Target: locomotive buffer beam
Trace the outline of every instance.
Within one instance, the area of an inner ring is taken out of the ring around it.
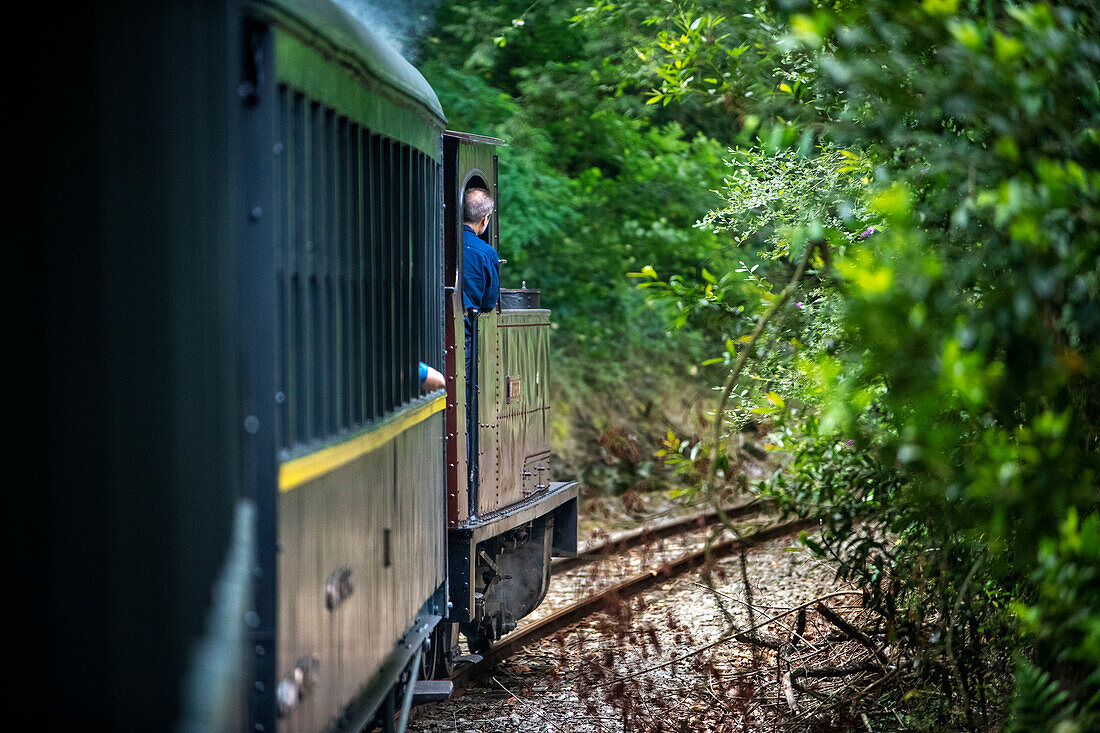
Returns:
[[[462,525],[448,530],[449,582],[453,607],[448,615],[451,621],[474,622],[480,618],[479,605],[500,583],[511,580],[510,576],[516,575],[514,568],[506,566],[502,557],[487,553],[479,545],[532,522],[543,521],[551,522],[553,528],[550,551],[553,556],[573,557],[577,553],[576,535],[578,483],[574,482],[552,483],[545,491],[487,517],[473,517]],[[493,577],[484,579],[485,585],[475,576],[479,564],[490,571]]]

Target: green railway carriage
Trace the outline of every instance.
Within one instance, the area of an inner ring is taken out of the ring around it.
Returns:
[[[274,560],[275,690],[280,730],[307,730],[363,726],[378,710],[403,703],[393,697],[394,682],[411,672],[430,633],[446,613],[446,557],[444,547],[443,394],[419,395],[417,361],[442,366],[441,135],[446,122],[433,92],[414,69],[342,11],[326,2],[257,4],[254,17],[265,25],[273,58],[274,237],[276,297],[276,432],[280,463],[277,511],[278,551]],[[258,704],[257,720],[270,709]]]
[[[416,682],[445,676],[457,654],[460,628],[474,649],[488,645],[543,600],[551,556],[576,550],[576,484],[551,481],[548,472],[549,315],[531,290],[479,319],[474,398],[467,400],[461,304],[461,195],[469,184],[496,190],[496,140],[449,131],[434,91],[411,65],[330,0],[265,0],[198,3],[180,2],[108,3],[59,19],[40,18],[39,47],[65,49],[31,71],[42,113],[26,126],[27,148],[39,152],[15,168],[28,180],[28,221],[42,221],[35,280],[50,294],[41,316],[45,341],[24,375],[50,399],[26,409],[31,461],[42,468],[53,508],[34,542],[50,547],[31,577],[49,580],[48,651],[33,650],[50,693],[48,722],[137,729],[290,731],[400,729],[414,699],[440,690]],[[422,395],[416,370],[420,360],[443,370],[447,389]]]

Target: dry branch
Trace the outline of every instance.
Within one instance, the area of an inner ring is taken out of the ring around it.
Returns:
[[[801,677],[822,678],[846,676],[863,672],[872,671],[877,668],[869,664],[865,663],[858,663],[842,667],[814,668],[801,667],[796,669],[791,672],[792,680]]]
[[[815,607],[823,617],[843,632],[869,650],[884,668],[890,663],[885,655],[869,637],[844,619],[824,603],[817,603]]]

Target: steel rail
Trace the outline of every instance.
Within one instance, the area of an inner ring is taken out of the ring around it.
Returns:
[[[551,567],[552,574],[566,572],[610,555],[617,554],[645,543],[679,534],[695,529],[702,529],[713,525],[718,521],[719,513],[718,509],[709,509],[656,523],[646,524],[640,527],[610,536],[601,542],[582,548],[575,558],[558,558],[553,561]],[[770,503],[760,499],[753,499],[743,503],[727,507],[723,510],[729,519],[735,519],[770,508]]]
[[[701,566],[709,560],[729,556],[744,546],[751,547],[762,542],[791,534],[816,525],[816,519],[798,519],[766,527],[740,540],[733,538],[722,540],[705,549],[639,573],[529,625],[519,629],[506,636],[481,656],[481,661],[461,667],[450,677],[455,684],[474,679],[499,661],[530,645],[603,609],[608,602],[632,596],[663,580],[674,577]]]

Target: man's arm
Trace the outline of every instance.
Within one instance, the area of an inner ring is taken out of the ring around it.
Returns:
[[[445,386],[445,381],[443,375],[437,370],[420,361],[419,366],[419,376],[421,383],[421,390],[425,392],[430,392]]]

